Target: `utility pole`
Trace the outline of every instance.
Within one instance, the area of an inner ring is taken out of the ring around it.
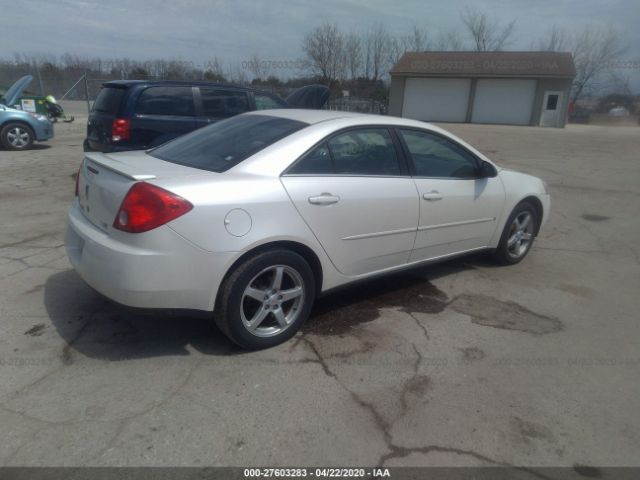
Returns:
[[[41,75],[39,66],[36,63],[36,70],[38,78],[40,91],[41,96],[44,96],[44,90]]]
[[[84,79],[85,95],[87,105],[88,113],[89,115],[91,111],[91,107],[89,97],[88,78],[88,73],[89,72],[85,71]]]

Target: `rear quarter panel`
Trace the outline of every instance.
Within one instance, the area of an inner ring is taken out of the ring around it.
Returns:
[[[235,174],[228,172],[223,174],[215,174],[177,179],[158,179],[150,182],[169,190],[190,201],[195,206],[192,211],[170,223],[169,227],[195,245],[209,252],[224,253],[233,252],[228,267],[246,252],[265,244],[280,241],[292,241],[310,248],[317,256],[322,266],[324,277],[322,289],[330,288],[342,282],[340,277],[316,239],[293,205],[278,177],[257,175]],[[250,228],[245,235],[233,235],[225,223],[228,213],[241,209],[250,219]]]

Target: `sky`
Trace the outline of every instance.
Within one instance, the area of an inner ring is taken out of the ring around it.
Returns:
[[[324,22],[336,23],[347,33],[361,33],[381,21],[390,33],[396,35],[408,34],[415,24],[430,32],[457,30],[463,35],[459,12],[467,5],[484,12],[497,21],[505,22],[516,18],[516,34],[508,50],[526,50],[554,24],[569,30],[577,30],[587,25],[611,25],[619,31],[627,48],[623,58],[635,62],[634,68],[621,69],[617,73],[631,78],[635,90],[640,88],[640,0],[407,0],[127,0],[19,0],[0,0],[0,58],[11,59],[14,53],[62,55],[68,53],[89,57],[146,59],[157,58],[178,58],[204,65],[210,58],[217,57],[225,62],[245,62],[255,55],[264,60],[293,61],[304,57],[301,46],[303,36]],[[286,73],[275,70],[276,74],[286,77]]]

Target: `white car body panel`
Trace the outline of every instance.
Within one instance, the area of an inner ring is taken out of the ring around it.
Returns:
[[[87,154],[79,173],[79,195],[70,208],[65,243],[73,266],[90,285],[113,300],[137,307],[213,310],[220,283],[240,258],[257,248],[277,242],[289,242],[313,252],[321,269],[321,292],[357,280],[479,249],[497,247],[507,216],[523,198],[536,197],[544,209],[543,224],[548,215],[549,197],[540,178],[497,168],[497,177],[472,180],[429,179],[406,176],[288,175],[283,173],[310,148],[340,129],[365,125],[406,126],[439,133],[467,148],[482,161],[492,162],[472,147],[439,127],[408,119],[341,112],[290,109],[253,112],[245,115],[278,116],[306,121],[310,125],[273,144],[221,174],[159,160],[142,151],[113,154]],[[177,194],[193,204],[194,210],[160,227],[137,235],[114,229],[113,220],[128,189],[137,181],[145,181]],[[311,204],[308,198],[329,193],[341,199],[335,204]],[[435,189],[444,197],[435,203],[422,198]]]
[[[489,246],[498,226],[497,220],[502,216],[505,194],[500,176],[494,178],[468,179],[415,178],[415,182],[418,188],[420,201],[420,220],[414,249],[411,257],[412,261],[424,260],[457,251],[463,251]]]
[[[283,176],[282,181],[295,206],[339,272],[349,276],[364,274],[407,263],[415,240],[418,215],[418,203],[414,184],[410,177],[361,177],[339,176]],[[323,205],[312,204],[309,199],[324,195],[332,195],[340,199],[336,203]]]

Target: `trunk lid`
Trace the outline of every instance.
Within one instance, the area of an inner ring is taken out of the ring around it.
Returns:
[[[140,181],[152,181],[156,179],[171,177],[170,178],[198,175],[211,175],[210,172],[175,164],[154,158],[142,151],[133,151],[113,154],[95,153],[87,153],[80,167],[78,182],[78,199],[81,211],[86,218],[99,229],[107,233],[113,231],[113,222],[125,196],[133,184]]]

